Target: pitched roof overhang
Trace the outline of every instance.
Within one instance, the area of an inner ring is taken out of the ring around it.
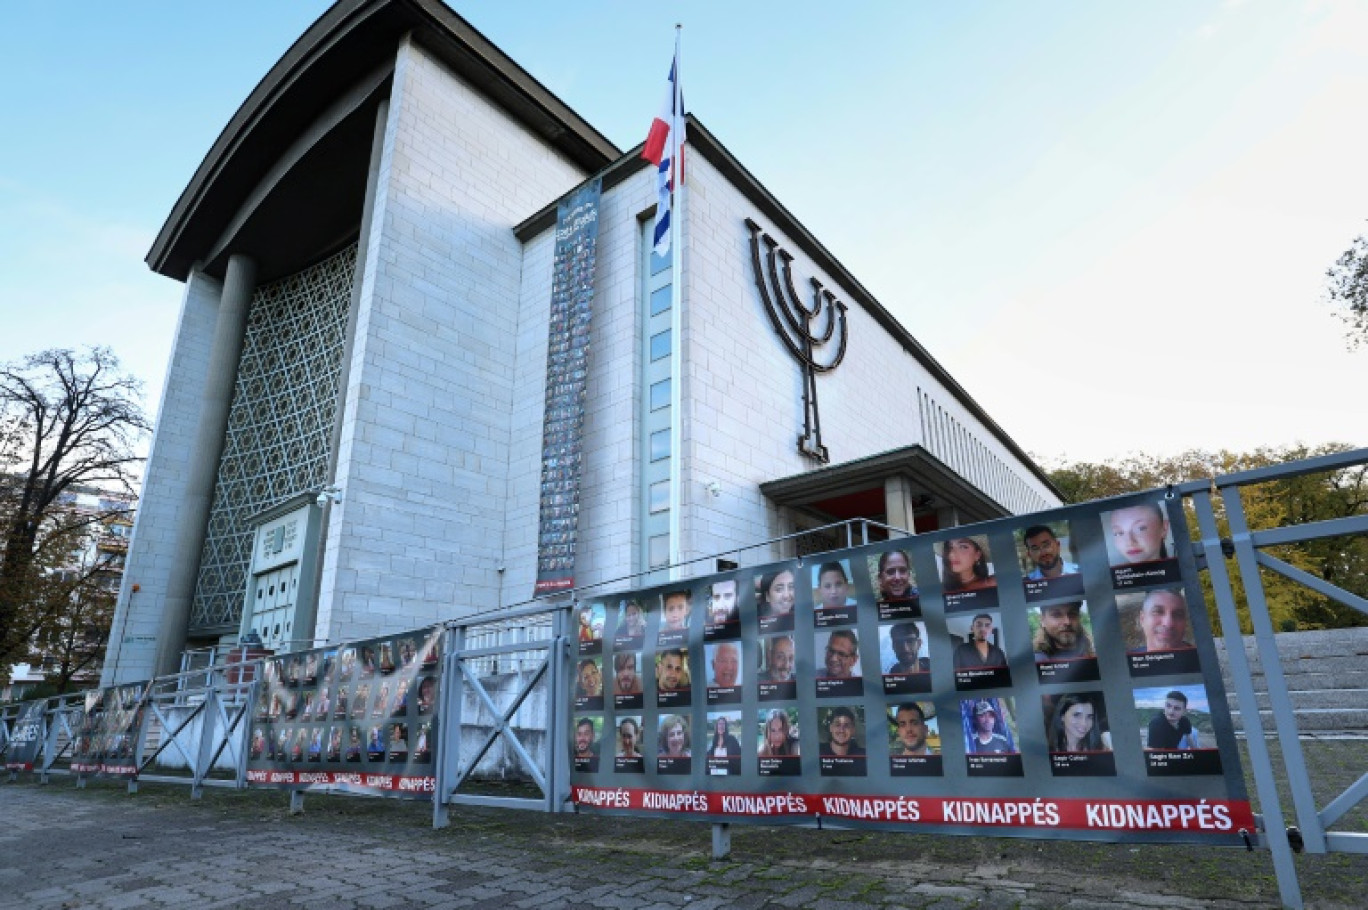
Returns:
[[[919,444],[910,446],[808,471],[762,483],[759,488],[774,503],[802,510],[819,503],[882,486],[886,479],[898,476],[907,477],[917,490],[931,499],[925,505],[932,507],[954,506],[959,512],[962,523],[982,521],[1009,515],[1010,511],[953,471]]]
[[[220,272],[229,250],[247,252],[259,258],[259,278],[270,279],[276,263],[294,268],[354,237],[358,228],[376,107],[387,91],[398,45],[406,34],[530,130],[590,174],[619,157],[621,151],[440,0],[338,0],[290,48],[260,82],[225,127],[173,207],[145,260],[154,271],[183,281],[197,261],[212,274]]]

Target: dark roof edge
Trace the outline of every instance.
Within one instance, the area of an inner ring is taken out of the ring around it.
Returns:
[[[617,146],[473,26],[440,0],[379,0],[379,2],[405,2],[413,5],[437,27],[435,34],[456,38],[465,49],[477,54],[484,63],[514,86],[530,101],[550,116],[562,123],[583,142],[591,146],[601,157],[600,168],[623,154]]]
[[[186,275],[171,264],[178,242],[208,192],[237,151],[283,95],[287,94],[302,76],[338,42],[382,18],[380,14],[391,14],[411,19],[421,44],[462,52],[475,59],[500,82],[512,89],[517,98],[564,128],[565,153],[573,159],[587,151],[600,167],[622,155],[619,149],[578,114],[440,0],[338,0],[297,39],[255,87],[222,130],[174,204],[144,260],[155,271],[184,281]]]
[[[350,30],[375,10],[366,8],[371,0],[344,0],[326,11],[293,43],[254,88],[220,133],[178,198],[144,260],[154,271],[164,274],[174,244],[210,184],[249,130],[248,124],[258,119],[270,102],[288,87],[301,69],[305,58],[316,56],[338,33]]]

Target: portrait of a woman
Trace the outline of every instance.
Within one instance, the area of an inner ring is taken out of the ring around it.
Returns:
[[[1088,752],[1111,751],[1110,734],[1102,732],[1097,707],[1089,693],[1071,693],[1060,697],[1054,709],[1050,724],[1049,739],[1051,752]]]
[[[781,709],[775,709],[770,712],[766,721],[759,755],[763,757],[784,757],[800,755],[798,739],[792,733],[791,721],[787,712]]]
[[[971,537],[959,537],[946,541],[942,553],[942,574],[944,589],[947,593],[967,592],[996,587],[997,581],[990,571],[988,554],[983,544]]]

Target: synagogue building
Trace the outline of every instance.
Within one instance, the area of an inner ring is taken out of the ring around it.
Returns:
[[[621,150],[439,0],[339,0],[288,49],[227,124],[175,204],[146,258],[153,270],[184,283],[183,300],[104,671],[106,685],[177,671],[186,650],[226,648],[253,634],[276,651],[367,637],[529,602],[548,563],[563,570],[555,600],[718,570],[717,554],[746,567],[821,547],[795,534],[855,517],[916,533],[1059,505],[1047,476],[942,367],[697,117],[687,119],[687,182],[678,211],[682,241],[661,256],[651,249],[657,173],[636,148]],[[573,261],[563,250],[565,199],[593,188],[596,234]],[[568,333],[553,315],[573,264],[587,324]]]

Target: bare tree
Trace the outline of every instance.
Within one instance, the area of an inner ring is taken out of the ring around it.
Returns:
[[[0,557],[0,674],[6,674],[10,663],[27,655],[30,640],[64,603],[53,589],[54,575],[101,517],[67,508],[71,494],[83,489],[115,490],[131,494],[141,460],[134,447],[150,427],[141,405],[141,381],[121,371],[117,357],[108,348],[96,347],[79,353],[68,350],[48,350],[0,367],[0,532],[4,539]]]

